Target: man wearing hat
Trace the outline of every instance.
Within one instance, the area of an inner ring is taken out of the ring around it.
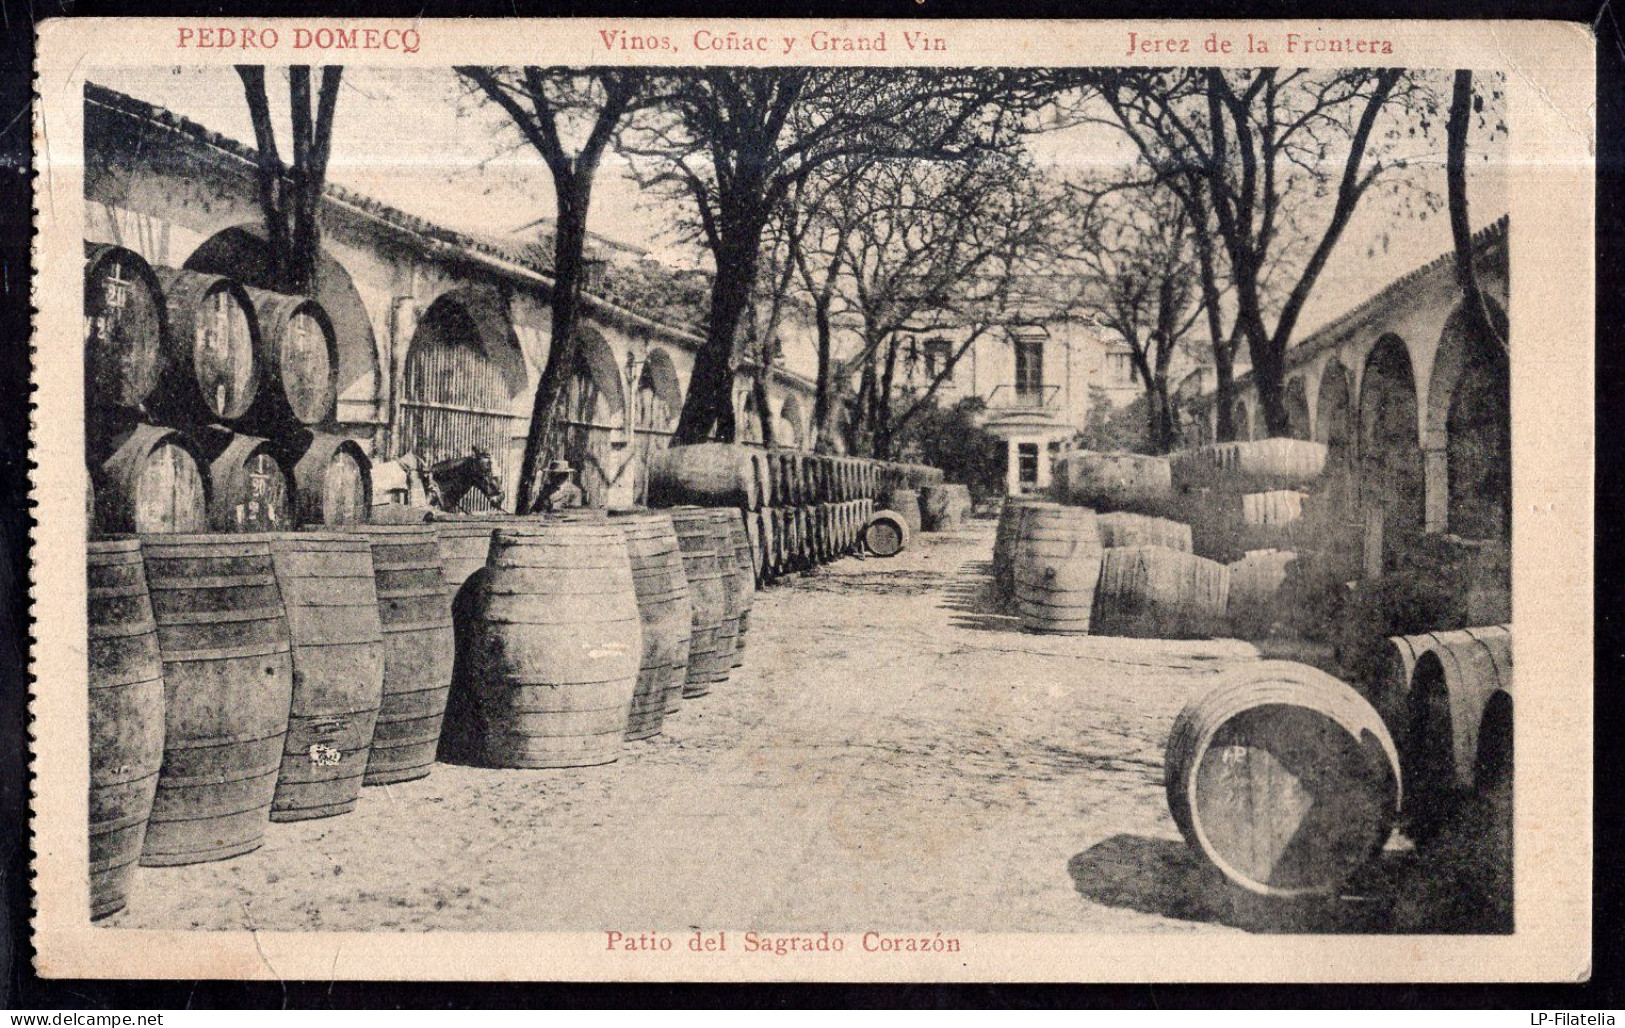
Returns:
[[[547,467],[547,481],[542,491],[538,506],[540,510],[553,511],[581,507],[583,500],[582,490],[571,480],[573,470],[567,460],[552,460]]]

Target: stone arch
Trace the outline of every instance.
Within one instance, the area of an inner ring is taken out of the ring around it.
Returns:
[[[1313,413],[1313,439],[1326,445],[1328,455],[1324,489],[1332,509],[1346,509],[1357,502],[1356,475],[1357,436],[1355,420],[1353,377],[1342,362],[1333,357],[1322,367],[1316,389]]]
[[[348,271],[324,250],[318,257],[313,294],[333,322],[338,352],[338,396],[342,399],[375,404],[379,398],[382,380],[372,319]],[[227,276],[255,288],[271,289],[275,285],[267,258],[268,248],[262,227],[251,223],[224,228],[208,238],[184,261],[185,269]]]
[[[758,411],[756,391],[752,386],[748,385],[738,396],[736,407],[736,441],[745,444],[762,445],[764,436],[761,418]]]
[[[647,501],[648,469],[653,453],[668,446],[682,406],[682,392],[674,361],[664,348],[649,347],[634,394],[633,421],[633,437],[635,449],[634,501],[640,504]]]
[[[576,352],[574,365],[564,394],[564,409],[548,447],[550,458],[568,460],[574,469],[587,506],[606,507],[610,490],[621,470],[613,456],[616,437],[624,438],[626,419],[625,391],[619,365],[609,341],[597,327],[580,321],[576,327]]]
[[[786,396],[781,404],[779,416],[779,426],[785,431],[785,437],[781,440],[775,440],[782,446],[798,449],[804,448],[806,437],[806,420],[799,398],[791,394]]]
[[[1307,440],[1312,437],[1312,414],[1308,399],[1307,377],[1299,374],[1286,381],[1283,400],[1288,419],[1288,438]]]
[[[475,447],[490,453],[509,497],[517,483],[518,457],[513,444],[515,403],[522,403],[528,391],[528,368],[501,296],[493,290],[459,286],[438,296],[419,317],[407,350],[398,391],[398,410],[392,433],[392,456],[413,452],[430,462],[465,456]],[[488,509],[493,505],[475,491],[463,501],[473,510]]]
[[[1474,328],[1474,322],[1463,303],[1454,310],[1444,325],[1429,380],[1424,441],[1427,469],[1427,526],[1430,531],[1447,531],[1471,538],[1503,538],[1508,533],[1511,491],[1510,466],[1510,373],[1508,355],[1499,342]],[[1499,305],[1489,300],[1492,319],[1504,339],[1508,320]]]
[[[1394,334],[1384,334],[1367,353],[1361,377],[1358,402],[1358,460],[1361,503],[1382,505],[1385,509],[1385,531],[1401,538],[1420,532],[1423,527],[1423,467],[1419,441],[1417,397],[1411,357],[1405,342]]]

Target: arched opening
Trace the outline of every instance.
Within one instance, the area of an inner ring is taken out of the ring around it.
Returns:
[[[1510,374],[1507,354],[1498,341],[1477,330],[1464,307],[1458,307],[1445,324],[1429,383],[1428,398],[1428,450],[1443,453],[1443,482],[1436,473],[1430,475],[1429,487],[1443,503],[1443,529],[1474,540],[1510,537]],[[1492,315],[1504,337],[1506,317],[1492,301]]]
[[[1249,441],[1253,439],[1253,431],[1249,405],[1244,399],[1237,399],[1234,403],[1232,409],[1232,426],[1236,441]]]
[[[1394,335],[1386,335],[1373,347],[1366,360],[1359,397],[1359,486],[1362,505],[1381,505],[1384,509],[1385,549],[1392,550],[1386,540],[1400,542],[1421,532],[1423,525],[1424,501],[1422,456],[1418,440],[1418,411],[1412,364],[1404,342]]]
[[[619,369],[612,349],[602,333],[592,325],[578,324],[576,361],[567,388],[563,414],[558,423],[558,435],[548,447],[550,458],[568,460],[576,472],[587,506],[600,507],[606,506],[610,487],[623,468],[616,468],[612,455],[614,437],[625,426],[624,397]]]
[[[806,447],[805,419],[800,402],[794,395],[788,395],[783,400],[776,425],[776,445],[800,450]]]
[[[673,361],[665,349],[651,348],[648,352],[637,385],[634,407],[634,435],[636,475],[635,502],[644,503],[647,497],[647,474],[652,452],[668,446],[682,402],[681,389]]]
[[[375,412],[380,382],[377,348],[371,320],[347,270],[324,251],[317,260],[313,298],[323,307],[333,325],[338,353],[337,385],[339,404],[338,420],[346,421],[345,408],[351,404],[364,404]],[[255,288],[271,289],[275,286],[266,257],[268,249],[262,228],[254,224],[224,229],[205,241],[185,260],[185,269],[223,275]]]
[[[512,412],[514,401],[526,388],[528,375],[520,346],[502,311],[500,298],[470,289],[457,289],[438,297],[420,317],[407,352],[400,392],[399,417],[394,434],[393,456],[415,453],[430,463],[467,456],[476,447],[490,454],[510,503],[517,480],[518,458],[511,443],[516,420]],[[493,509],[491,502],[475,489],[466,496],[461,506],[471,510]]]
[[[1288,438],[1307,440],[1311,438],[1310,411],[1305,380],[1303,376],[1293,378],[1286,383],[1284,402],[1288,419]]]

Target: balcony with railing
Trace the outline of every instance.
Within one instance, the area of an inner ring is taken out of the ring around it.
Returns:
[[[1051,411],[1060,408],[1061,385],[1020,385],[1002,384],[995,387],[987,398],[987,407],[991,410],[1024,410]]]

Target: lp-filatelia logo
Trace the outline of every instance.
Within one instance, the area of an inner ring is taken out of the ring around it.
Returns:
[[[1615,1017],[1609,1013],[1582,1013],[1558,1011],[1559,1012],[1532,1012],[1530,1024],[1534,1026],[1546,1026],[1546,1028],[1581,1028],[1585,1026],[1611,1026],[1616,1024]]]

